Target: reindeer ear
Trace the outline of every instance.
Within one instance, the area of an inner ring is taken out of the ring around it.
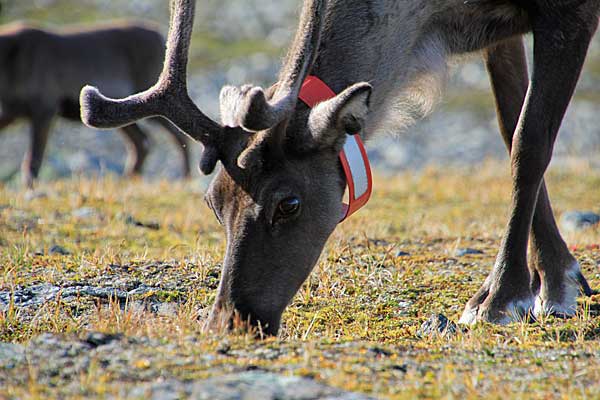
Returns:
[[[334,148],[337,152],[342,148],[346,134],[354,134],[360,132],[364,126],[364,122],[369,110],[370,97],[372,90],[371,85],[363,82],[351,86],[335,97],[319,104],[312,109],[309,116],[308,127],[317,148]]]

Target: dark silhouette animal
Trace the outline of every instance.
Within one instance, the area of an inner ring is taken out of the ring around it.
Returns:
[[[147,23],[122,22],[83,28],[72,28],[56,31],[42,29],[21,23],[15,23],[0,28],[0,131],[19,117],[29,120],[31,127],[31,142],[22,164],[22,176],[25,184],[31,186],[40,169],[52,122],[56,115],[79,122],[79,92],[84,85],[90,82],[115,96],[125,96],[130,93],[147,89],[156,81],[161,69],[165,48],[164,39],[155,27]],[[138,124],[133,123],[121,128],[128,145],[128,158],[126,169],[128,175],[140,173],[150,145],[149,137]],[[186,137],[166,120],[158,119],[176,141],[184,161],[184,175],[189,175],[189,160]]]
[[[512,210],[493,269],[479,291],[467,303],[461,321],[469,324],[482,320],[503,324],[532,313],[571,316],[576,312],[576,297],[581,287],[588,295],[591,290],[557,229],[543,178],[552,154],[553,143],[582,68],[588,46],[598,24],[600,0],[444,0],[371,1],[305,0],[299,28],[276,84],[266,90],[251,86],[223,88],[220,101],[222,125],[209,119],[191,102],[186,90],[186,66],[195,0],[175,0],[165,66],[158,83],[150,90],[120,101],[107,98],[88,86],[81,93],[83,120],[89,125],[103,128],[125,125],[143,117],[162,115],[205,146],[200,169],[209,174],[220,160],[221,165],[205,198],[227,232],[227,246],[220,285],[208,327],[230,322],[232,312],[271,335],[278,331],[282,312],[312,270],[325,243],[340,219],[345,181],[338,156],[348,134],[358,131],[367,139],[374,131],[394,130],[429,112],[446,76],[448,58],[467,53],[482,52],[491,78],[502,135],[511,157],[513,185]],[[297,99],[303,82],[309,73],[327,83],[339,95],[310,109]],[[534,39],[533,75],[528,75],[521,35],[531,32]],[[527,260],[528,245],[532,256]]]

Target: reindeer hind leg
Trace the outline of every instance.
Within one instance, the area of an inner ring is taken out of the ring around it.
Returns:
[[[137,123],[134,123],[120,128],[126,139],[127,151],[127,159],[125,167],[125,175],[130,177],[136,175],[141,175],[143,164],[149,152],[150,144],[150,140],[147,134]]]

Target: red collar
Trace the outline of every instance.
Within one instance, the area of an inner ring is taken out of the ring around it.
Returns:
[[[370,197],[372,190],[372,177],[370,165],[364,145],[358,133],[348,135],[346,142],[339,156],[341,161],[346,178],[348,189],[348,204],[343,203],[343,213],[340,223],[357,211],[367,203]],[[321,80],[315,76],[308,76],[304,82],[299,95],[299,99],[312,108],[319,103],[332,98],[336,96],[335,92]]]

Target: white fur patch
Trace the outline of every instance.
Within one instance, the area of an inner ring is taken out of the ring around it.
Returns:
[[[538,295],[535,300],[534,314],[536,317],[555,314],[570,317],[575,315],[577,311],[577,299],[580,289],[578,278],[580,271],[580,265],[576,262],[565,272],[564,291],[561,296],[562,300],[561,302],[557,302],[548,298],[548,294],[543,284]]]
[[[459,320],[459,324],[472,325],[476,323],[477,319],[477,309],[475,308],[465,307],[465,309],[462,314],[460,319]]]
[[[520,321],[529,313],[533,310],[534,304],[534,300],[533,297],[527,298],[513,301],[508,304],[502,314],[504,315],[501,319],[493,322],[502,325]],[[460,324],[471,325],[475,324],[479,320],[478,315],[478,309],[466,307],[459,321]]]
[[[388,133],[397,134],[432,112],[441,98],[447,83],[449,74],[448,62],[449,52],[442,38],[433,36],[422,41],[409,58],[410,64],[406,70],[405,78],[398,90],[398,95],[392,95],[383,108],[383,115],[372,118],[376,121],[376,129]]]
[[[525,317],[534,309],[534,300],[533,295],[532,297],[511,302],[507,306],[504,312],[504,317],[499,321],[496,322],[501,325],[505,325],[513,322],[517,322],[521,321]]]

